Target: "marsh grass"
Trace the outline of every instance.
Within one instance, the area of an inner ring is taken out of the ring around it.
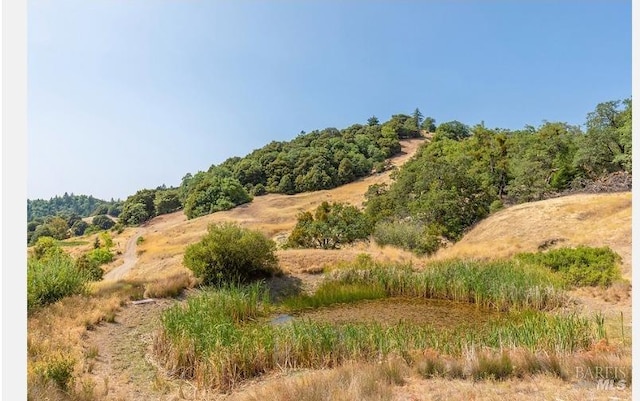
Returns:
[[[330,281],[324,281],[313,294],[309,295],[305,294],[301,294],[290,297],[283,300],[282,304],[292,311],[314,308],[342,303],[351,303],[363,300],[367,300],[378,299],[386,297],[386,291],[379,285],[371,285],[358,283],[348,284]]]
[[[381,286],[388,296],[404,296],[451,300],[473,303],[482,307],[503,311],[526,309],[549,310],[563,305],[566,300],[562,279],[544,267],[519,264],[513,261],[503,261],[485,262],[465,260],[455,260],[434,263],[419,271],[415,271],[408,265],[381,265],[365,258],[359,258],[356,262],[344,264],[329,272],[330,279],[339,283]]]
[[[299,318],[288,324],[275,326],[268,323],[266,318],[275,307],[269,303],[268,295],[260,284],[247,287],[231,287],[211,290],[198,297],[190,299],[184,306],[177,305],[165,312],[162,319],[163,327],[154,340],[154,350],[159,360],[170,373],[181,378],[194,380],[203,387],[229,391],[245,380],[276,370],[309,368],[316,369],[337,367],[348,361],[373,362],[387,359],[394,355],[401,357],[409,364],[416,364],[415,353],[428,349],[456,358],[474,355],[477,350],[496,350],[525,349],[529,352],[544,352],[563,355],[579,350],[588,349],[598,338],[595,320],[573,315],[551,315],[538,311],[514,311],[497,320],[489,322],[479,330],[463,326],[445,330],[438,330],[432,326],[403,323],[392,326],[384,326],[376,323],[335,325]],[[504,371],[507,362],[490,358],[483,361],[479,373],[459,372],[454,362],[445,374],[485,378],[510,376],[514,371]],[[398,375],[390,371],[391,377]],[[430,370],[443,370],[439,367]]]

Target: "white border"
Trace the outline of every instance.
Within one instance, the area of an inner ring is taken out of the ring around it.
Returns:
[[[27,113],[27,0],[2,1],[2,105],[2,200],[1,206],[2,212],[1,229],[2,247],[2,293],[0,297],[0,308],[2,316],[2,330],[1,334],[2,350],[0,356],[2,381],[1,394],[3,399],[26,399],[27,390],[26,351],[26,330],[27,326],[26,305],[26,235],[24,228],[26,217],[26,199]]]

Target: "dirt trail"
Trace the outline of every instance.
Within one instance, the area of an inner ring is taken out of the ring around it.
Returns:
[[[104,280],[112,280],[114,281],[122,279],[135,265],[138,260],[136,249],[136,243],[138,238],[146,232],[146,228],[141,227],[129,238],[125,246],[125,251],[122,258],[123,262],[122,264],[104,275]]]

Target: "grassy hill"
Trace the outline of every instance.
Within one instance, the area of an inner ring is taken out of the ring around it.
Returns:
[[[628,192],[603,194],[579,194],[517,205],[497,212],[477,224],[458,242],[434,255],[433,259],[466,258],[477,258],[484,259],[508,257],[520,252],[534,252],[540,249],[585,245],[597,247],[608,246],[621,256],[623,262],[622,273],[625,278],[631,279],[631,238],[632,194]]]

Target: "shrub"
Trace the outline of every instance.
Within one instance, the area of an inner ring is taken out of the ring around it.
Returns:
[[[88,279],[92,281],[100,281],[103,277],[104,271],[100,267],[100,263],[94,259],[89,258],[88,254],[84,254],[76,259],[75,264],[77,269],[81,272],[87,275]]]
[[[520,254],[515,257],[526,263],[537,264],[548,268],[555,272],[558,272],[569,285],[579,286],[608,286],[621,277],[620,270],[618,264],[622,258],[608,247],[596,248],[581,246],[574,248],[562,248],[545,252]]]
[[[211,224],[208,229],[208,234],[199,242],[188,246],[185,251],[184,258],[184,263],[187,268],[191,269],[196,277],[201,278],[204,285],[237,281],[244,282],[257,278],[270,276],[279,272],[275,253],[276,243],[259,232],[243,228],[231,223]]]
[[[89,224],[82,220],[77,220],[79,221],[74,222],[70,229],[72,234],[75,236],[80,236],[84,234],[86,229],[89,227]]]
[[[37,366],[35,370],[39,376],[54,383],[62,390],[68,390],[73,381],[73,373],[76,361],[71,357],[60,354],[51,357]]]
[[[98,248],[94,249],[87,254],[89,260],[96,262],[99,265],[108,263],[113,260],[113,255],[108,249],[104,248]]]
[[[434,230],[424,224],[411,222],[381,222],[376,225],[373,235],[375,242],[381,246],[390,245],[399,247],[414,252],[419,255],[429,255],[435,252],[440,247],[441,243],[440,237],[434,233]]]
[[[28,310],[32,310],[36,307],[52,303],[66,296],[83,293],[85,290],[85,285],[88,279],[86,274],[78,270],[72,258],[65,253],[57,253],[50,257],[41,259],[29,258],[27,264],[27,294]]]
[[[501,200],[497,199],[498,200],[494,200],[490,205],[489,210],[490,213],[494,213],[504,208],[504,204]]]
[[[51,237],[46,236],[44,237],[39,237],[33,247],[32,252],[32,256],[36,259],[40,260],[58,254],[63,251],[61,249],[57,244],[57,241]]]

